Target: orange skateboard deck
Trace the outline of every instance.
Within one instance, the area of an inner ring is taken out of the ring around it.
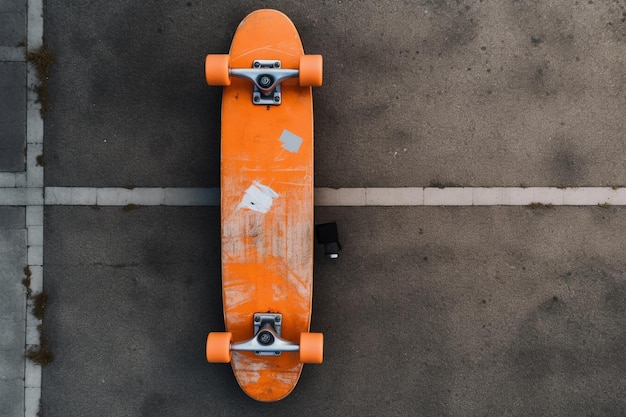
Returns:
[[[230,362],[237,380],[244,392],[258,401],[274,401],[282,399],[294,389],[305,363],[321,363],[323,355],[323,334],[309,333],[312,302],[314,229],[313,214],[313,112],[311,87],[322,84],[322,56],[305,55],[298,32],[288,17],[276,10],[258,10],[247,16],[237,28],[228,55],[208,55],[204,66],[208,85],[223,85],[221,117],[221,191],[222,293],[226,332],[211,332],[207,338],[206,353],[208,362]]]

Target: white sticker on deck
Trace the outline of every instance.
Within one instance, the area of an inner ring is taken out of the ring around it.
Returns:
[[[256,181],[254,181],[252,185],[247,189],[240,204],[237,206],[237,210],[245,208],[262,213],[267,213],[270,209],[274,198],[279,196],[276,192],[269,187],[262,184]]]
[[[303,141],[302,138],[289,131],[285,129],[282,133],[279,140],[283,145],[283,149],[293,153],[297,153]]]

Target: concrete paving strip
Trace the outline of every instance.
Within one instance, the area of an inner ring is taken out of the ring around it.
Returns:
[[[596,187],[578,187],[568,188],[546,187],[502,187],[498,188],[466,187],[433,188],[429,187],[371,188],[328,188],[320,187],[315,189],[315,205],[320,206],[523,206],[533,204],[539,204],[559,206],[585,206],[606,205],[619,206],[626,205],[626,188]],[[32,188],[8,188],[0,188],[0,205],[12,206],[27,205],[78,205],[121,206],[132,204],[151,206],[218,206],[220,198],[219,188],[132,188],[56,187],[46,187],[43,196],[40,189]]]
[[[626,205],[626,189],[622,188],[600,187],[572,187],[568,188],[546,187],[481,187],[415,188],[408,187],[404,188],[315,188],[315,205],[320,206],[523,206],[533,204],[577,206],[612,205]]]
[[[43,119],[41,119],[39,98],[33,88],[28,88],[26,96],[26,172],[0,172],[0,205],[25,207],[24,229],[23,258],[13,270],[22,268],[26,264],[30,272],[30,290],[34,294],[43,292],[43,267],[44,251],[43,247],[44,235],[43,224],[44,186],[44,170],[37,158],[43,154]],[[23,360],[15,362],[20,366],[21,381],[15,388],[22,392],[15,392],[5,399],[12,408],[8,415],[30,417],[40,415],[41,387],[42,371],[41,366],[25,359],[23,352],[19,354]],[[0,60],[21,62],[25,60],[25,52],[35,50],[43,45],[43,0],[27,0],[26,5],[25,27],[26,44],[15,47],[0,47]],[[38,327],[42,322],[31,313],[32,300],[28,300],[19,309],[19,319],[23,324],[23,331],[21,335],[21,346],[27,350],[36,347],[41,343]],[[26,65],[26,86],[36,86],[39,82],[35,69],[30,65]],[[21,295],[17,298],[26,299]]]

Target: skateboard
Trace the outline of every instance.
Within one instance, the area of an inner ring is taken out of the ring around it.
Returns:
[[[256,400],[267,402],[281,400],[293,390],[300,376],[304,363],[321,363],[323,359],[323,334],[310,332],[312,301],[314,232],[313,213],[313,125],[312,86],[322,85],[322,56],[305,55],[298,32],[288,17],[276,10],[257,10],[242,20],[234,35],[229,54],[206,56],[205,74],[208,85],[223,86],[221,116],[221,220],[222,294],[226,332],[209,332],[206,345],[206,357],[209,362],[231,363],[237,381],[245,393]]]

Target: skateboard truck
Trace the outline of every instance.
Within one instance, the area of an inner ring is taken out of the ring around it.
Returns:
[[[230,70],[230,75],[236,77],[246,79],[252,82],[254,86],[253,97],[253,103],[257,105],[280,105],[282,101],[281,86],[282,81],[286,79],[298,77],[300,71],[296,69],[281,69],[281,61],[277,60],[254,60],[252,68],[234,68]]]
[[[253,351],[258,356],[278,356],[283,352],[296,352],[300,350],[300,346],[281,338],[282,318],[282,314],[260,313],[254,313],[254,337],[246,341],[231,344],[231,351]]]

